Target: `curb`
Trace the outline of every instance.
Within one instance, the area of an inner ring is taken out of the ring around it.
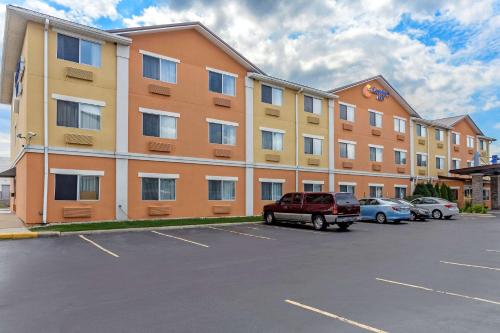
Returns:
[[[467,213],[460,213],[459,215],[463,217],[480,217],[487,218],[496,217],[496,215],[487,213],[485,214]]]
[[[27,239],[38,238],[38,232],[18,232],[14,233],[0,233],[0,240],[4,240],[23,239]]]

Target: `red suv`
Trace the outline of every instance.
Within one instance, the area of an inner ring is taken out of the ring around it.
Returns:
[[[345,193],[299,192],[294,193],[288,193],[275,203],[263,206],[263,216],[266,223],[271,224],[277,221],[311,222],[316,230],[325,230],[331,224],[336,224],[342,230],[347,230],[352,223],[359,220],[360,212],[360,205],[357,199],[350,193]]]

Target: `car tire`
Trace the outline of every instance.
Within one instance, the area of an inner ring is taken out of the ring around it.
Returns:
[[[413,212],[411,212],[410,215],[410,221],[416,221],[417,217],[415,213]]]
[[[327,224],[323,216],[321,215],[314,215],[312,218],[312,223],[315,230],[321,231],[326,229],[327,228]]]
[[[387,221],[387,219],[384,213],[377,213],[375,218],[377,223],[381,224],[385,224]]]
[[[348,230],[350,225],[347,223],[338,223],[337,225],[340,231],[346,231]]]
[[[432,217],[435,219],[441,219],[443,218],[443,214],[442,213],[439,209],[434,209],[436,210],[432,211]]]
[[[273,213],[271,212],[266,212],[264,215],[265,223],[268,224],[274,224],[276,221]]]

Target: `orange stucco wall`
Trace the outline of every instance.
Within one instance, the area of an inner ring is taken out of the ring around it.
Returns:
[[[339,191],[340,187],[339,183],[346,182],[352,183],[356,183],[355,188],[355,194],[358,199],[370,196],[369,188],[369,184],[384,184],[383,189],[383,197],[395,197],[395,185],[403,185],[407,186],[407,195],[410,195],[410,179],[384,178],[369,176],[340,175],[335,175],[335,191]]]
[[[476,133],[472,126],[468,122],[468,121],[464,119],[454,125],[453,132],[460,133],[460,145],[454,145],[450,140],[451,158],[460,158],[460,168],[467,167],[467,160],[473,160],[473,153],[477,151]],[[475,138],[474,142],[474,146],[470,151],[467,147],[467,135],[473,136]],[[455,151],[455,147],[458,147],[459,151]],[[450,168],[452,165],[450,161]]]

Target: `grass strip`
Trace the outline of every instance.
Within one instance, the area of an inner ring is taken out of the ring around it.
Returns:
[[[247,216],[245,217],[206,218],[167,219],[163,220],[117,221],[80,223],[68,224],[62,224],[43,226],[39,226],[30,228],[31,231],[49,231],[70,232],[77,231],[100,230],[122,229],[172,226],[199,225],[204,225],[220,223],[233,223],[262,221],[262,216]]]

